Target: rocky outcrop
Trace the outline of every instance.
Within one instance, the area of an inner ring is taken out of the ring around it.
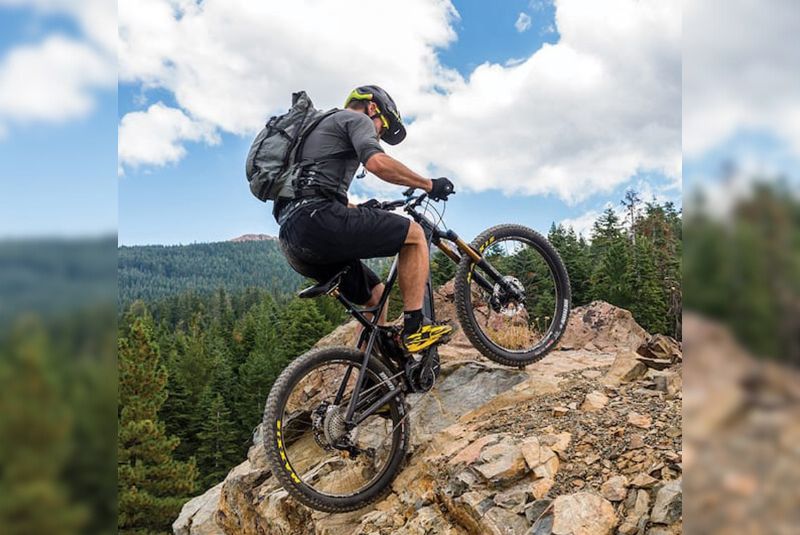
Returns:
[[[566,333],[558,345],[562,349],[584,349],[592,351],[611,351],[621,348],[635,350],[650,338],[647,332],[637,324],[630,312],[602,301],[594,301],[588,305],[575,308],[571,313]]]
[[[386,498],[357,512],[335,515],[309,510],[292,500],[268,472],[258,430],[246,462],[235,468],[221,484],[187,504],[173,528],[182,535],[206,533],[247,534],[450,534],[597,535],[615,533],[645,533],[656,528],[681,533],[681,396],[674,388],[680,384],[680,361],[662,370],[647,365],[635,351],[651,339],[626,312],[599,301],[576,311],[563,345],[542,361],[521,370],[502,367],[479,356],[463,337],[441,348],[442,372],[436,387],[428,396],[410,395],[412,434],[410,458]],[[349,323],[319,342],[333,344],[354,340],[355,328]],[[452,293],[439,289],[437,311],[452,311]]]

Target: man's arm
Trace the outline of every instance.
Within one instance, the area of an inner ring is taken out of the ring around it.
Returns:
[[[414,172],[397,160],[384,153],[374,153],[367,161],[365,166],[368,171],[383,180],[393,184],[423,189],[425,192],[430,192],[432,188],[432,181]]]

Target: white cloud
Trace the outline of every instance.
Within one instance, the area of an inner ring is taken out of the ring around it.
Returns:
[[[515,23],[515,27],[517,32],[521,33],[526,31],[531,28],[532,21],[531,17],[527,14],[523,12],[520,12],[518,18]]]
[[[64,14],[76,20],[80,26],[87,39],[97,44],[110,53],[116,54],[117,36],[116,15],[117,9],[116,2],[111,0],[0,0],[0,7],[6,6],[15,7],[33,8],[43,15],[56,14]]]
[[[564,0],[557,3],[557,22],[562,38],[556,45],[545,45],[523,63],[512,67],[484,63],[447,97],[442,97],[440,109],[412,124],[407,142],[396,151],[419,166],[432,165],[438,173],[453,175],[459,186],[477,190],[496,188],[510,193],[533,194],[554,193],[569,203],[580,201],[600,192],[608,192],[640,171],[658,171],[676,179],[681,173],[680,133],[681,129],[680,10],[674,2],[616,0],[602,3]]]
[[[85,37],[80,39],[55,33],[44,35],[40,41],[10,48],[0,60],[0,121],[6,124],[15,123],[64,121],[84,116],[92,111],[97,90],[112,88],[116,82],[116,6],[114,0],[86,0],[79,2],[68,0],[0,0],[0,6],[31,7],[43,15],[60,14],[76,19]]]
[[[391,31],[383,24],[366,24],[354,13],[363,13],[363,2],[352,0],[337,2],[295,1],[290,10],[277,1],[208,0],[202,3],[173,0],[122,0],[119,5],[120,41],[120,76],[123,81],[140,82],[150,87],[162,87],[174,93],[179,105],[193,116],[211,123],[228,132],[253,134],[270,114],[287,109],[292,91],[306,89],[319,107],[341,106],[344,98],[357,84],[376,83],[389,89],[407,115],[426,112],[435,100],[434,85],[451,85],[457,74],[437,64],[436,49],[456,39],[449,22],[456,14],[448,1],[410,0],[406,2],[383,2],[380,20],[391,21]]]
[[[291,91],[306,89],[319,107],[337,106],[354,85],[377,82],[391,92],[405,116],[414,116],[406,143],[387,150],[423,173],[451,175],[459,189],[482,190],[493,188],[520,194],[554,194],[571,203],[614,188],[640,171],[660,171],[676,179],[680,178],[681,49],[681,14],[679,3],[656,0],[611,0],[601,3],[585,0],[561,0],[555,4],[560,42],[545,46],[519,64],[482,64],[466,79],[439,63],[436,50],[456,40],[452,24],[457,15],[449,0],[381,3],[381,19],[394,21],[390,38],[383,25],[365,25],[351,14],[362,9],[357,1],[331,3],[298,0],[287,10],[276,2],[239,0],[207,0],[200,4],[183,0],[121,0],[120,5],[120,78],[171,91],[187,115],[223,131],[251,135],[271,113],[286,109]]]
[[[683,147],[687,157],[697,156],[725,141],[738,131],[745,129],[766,130],[789,142],[796,154],[800,154],[800,78],[797,73],[797,66],[800,62],[800,47],[796,46],[797,30],[800,25],[800,11],[795,0],[777,0],[766,5],[746,0],[704,0],[703,2],[684,2],[683,107]]]
[[[211,145],[219,143],[219,137],[211,125],[191,118],[178,109],[169,107],[160,102],[150,106],[146,111],[128,113],[121,120],[119,130],[119,163],[135,167],[141,165],[163,165],[176,162],[186,155],[185,141],[204,142]]]
[[[15,47],[0,61],[0,117],[18,122],[35,121],[61,121],[82,116],[91,111],[94,101],[93,93],[97,88],[114,86],[116,78],[107,60],[86,44],[58,36],[51,36],[41,43]]]
[[[582,236],[588,240],[591,236],[591,231],[594,223],[601,214],[603,212],[596,210],[590,210],[576,217],[564,219],[559,223],[566,228],[572,227],[577,234]]]

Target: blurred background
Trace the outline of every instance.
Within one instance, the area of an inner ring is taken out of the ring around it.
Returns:
[[[687,356],[684,371],[684,523],[687,533],[796,533],[800,514],[800,396],[800,249],[800,76],[800,51],[794,43],[800,24],[800,5],[791,1],[752,2],[745,0],[719,1],[684,2],[683,23],[684,275],[684,349]]]
[[[0,0],[0,532],[5,533],[113,533],[116,529],[116,417],[117,121],[116,2],[105,0]],[[795,533],[800,519],[800,229],[800,50],[795,43],[800,24],[800,6],[792,0],[698,0],[683,3],[684,305],[683,337],[686,355],[684,398],[685,526],[688,533]]]
[[[115,533],[116,527],[116,205],[116,3],[112,0],[0,0],[0,532],[10,534]]]

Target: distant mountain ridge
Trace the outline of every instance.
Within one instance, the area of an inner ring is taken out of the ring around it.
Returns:
[[[237,243],[239,242],[258,241],[277,241],[277,237],[266,234],[244,234],[228,241],[232,242]]]
[[[118,275],[119,305],[124,309],[136,300],[153,301],[188,292],[206,294],[222,288],[228,291],[236,291],[248,288],[258,288],[271,291],[277,294],[286,294],[295,290],[302,284],[303,278],[291,269],[280,250],[277,241],[272,237],[240,239],[245,237],[266,235],[246,235],[231,241],[182,245],[119,246],[118,251]]]

